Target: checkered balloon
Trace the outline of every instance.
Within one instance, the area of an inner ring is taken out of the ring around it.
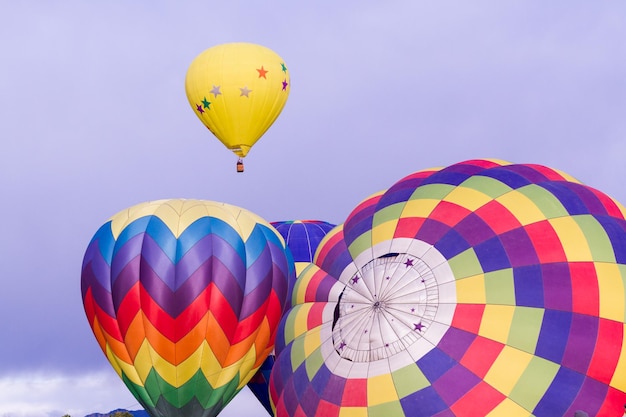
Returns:
[[[371,417],[376,416],[497,416],[516,417],[573,415],[576,410],[584,410],[590,415],[618,415],[626,402],[625,297],[626,267],[626,209],[615,200],[559,171],[543,166],[491,160],[472,160],[441,168],[417,172],[361,202],[344,222],[325,237],[314,260],[299,275],[291,299],[292,309],[282,318],[276,342],[276,362],[271,374],[270,392],[277,416]]]

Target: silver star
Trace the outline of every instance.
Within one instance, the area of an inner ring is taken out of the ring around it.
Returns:
[[[248,87],[246,86],[242,88],[240,88],[241,92],[240,96],[242,96],[249,97],[249,93],[253,90],[248,89]]]
[[[213,87],[210,91],[211,94],[214,94],[214,97],[216,97],[221,94],[220,90],[220,86],[217,86],[213,85]]]

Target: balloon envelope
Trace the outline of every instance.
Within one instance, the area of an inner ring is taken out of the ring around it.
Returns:
[[[186,93],[189,103],[196,115],[202,122],[226,147],[241,157],[245,157],[251,148],[274,122],[281,112],[287,100],[290,89],[290,76],[284,60],[273,51],[263,46],[249,43],[228,43],[207,49],[195,58],[188,69],[185,84]]]
[[[316,220],[294,220],[292,221],[286,221],[272,222],[271,224],[281,235],[285,240],[287,246],[292,254],[294,262],[299,263],[308,263],[313,262],[315,252],[319,244],[329,231],[333,229],[336,225],[324,221]]]
[[[152,417],[204,417],[215,416],[252,377],[272,350],[277,326],[286,303],[289,276],[293,274],[293,264],[286,251],[283,240],[267,222],[249,211],[228,204],[197,200],[162,200],[136,205],[115,215],[98,230],[86,250],[81,276],[82,294],[86,314],[98,343],[113,367],[136,398]]]
[[[305,267],[305,265],[313,261],[317,247],[329,231],[333,229],[335,225],[324,221],[316,220],[294,220],[288,221],[271,222],[271,225],[280,233],[292,255],[295,262],[295,267],[297,273]],[[275,359],[273,354],[270,354],[257,373],[248,384],[249,388],[271,416],[273,414],[269,397],[269,378]],[[290,288],[295,284],[292,281]]]
[[[386,191],[362,202],[319,248],[316,260],[299,274],[292,296],[292,309],[282,318],[276,342],[276,359],[270,381],[270,393],[278,416],[477,416],[566,416],[580,409],[591,415],[619,415],[626,400],[626,358],[625,341],[626,224],[623,206],[606,195],[554,169],[537,165],[511,164],[503,161],[475,160],[408,175]]]

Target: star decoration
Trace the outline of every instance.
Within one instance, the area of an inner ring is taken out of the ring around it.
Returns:
[[[285,64],[283,63],[279,64],[281,65],[282,71],[286,73],[287,69]]]
[[[282,90],[285,91],[288,85],[287,80],[286,82],[286,78],[282,83]]]
[[[203,112],[204,114],[204,111],[202,107],[202,105],[198,104],[197,106],[196,104],[197,110],[198,112],[202,114]]]
[[[205,96],[204,99],[202,101],[203,107],[207,109],[211,109],[210,108],[211,101],[210,103],[206,98]]]
[[[415,322],[414,325],[415,327],[414,330],[420,331],[420,333],[425,326],[423,325],[421,321],[420,322],[416,324]]]
[[[246,86],[242,88],[240,88],[241,93],[240,96],[250,97],[249,96],[249,95],[252,90],[248,89],[248,87]]]
[[[269,70],[265,70],[263,66],[259,69],[256,70],[259,72],[259,78],[263,78],[266,79],[266,74],[268,71]]]
[[[217,97],[218,95],[223,94],[220,91],[221,86],[217,86],[213,85],[213,87],[210,91],[210,93],[214,95],[214,97]]]
[[[390,280],[390,277],[388,276],[387,275],[386,280]]]
[[[342,341],[339,346],[339,350],[343,350],[346,345],[346,343]]]
[[[354,276],[356,277],[352,278],[351,282],[353,285],[358,283],[359,278],[358,276]]]
[[[415,312],[415,308],[411,308],[411,312],[414,313]]]
[[[413,260],[411,259],[407,259],[405,263],[404,263],[407,268],[413,266]]]

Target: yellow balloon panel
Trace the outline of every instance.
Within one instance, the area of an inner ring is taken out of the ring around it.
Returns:
[[[274,122],[281,112],[287,100],[290,89],[290,79],[286,64],[282,58],[270,49],[259,45],[247,43],[230,43],[209,48],[196,57],[189,67],[186,78],[186,92],[188,100],[195,113],[202,122],[225,146],[239,156],[244,158],[250,149]]]

